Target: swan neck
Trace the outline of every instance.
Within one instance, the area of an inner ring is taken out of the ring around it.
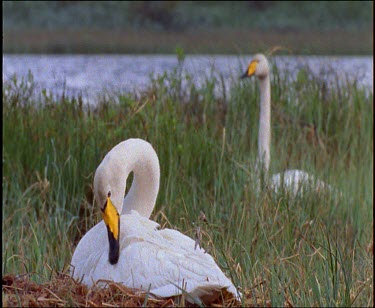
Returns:
[[[270,80],[269,75],[259,79],[260,101],[260,116],[258,138],[258,163],[263,167],[265,172],[268,172],[270,161],[270,152],[271,130],[271,97]]]
[[[142,216],[149,218],[155,205],[159,188],[160,175],[159,164],[157,157],[149,156],[146,155],[140,158],[135,162],[131,171],[133,171],[133,181],[130,189],[123,202],[122,214],[129,214],[133,210],[137,211]]]

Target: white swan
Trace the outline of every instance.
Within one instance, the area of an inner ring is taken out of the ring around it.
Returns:
[[[260,94],[260,107],[258,141],[258,158],[256,166],[258,177],[263,172],[267,177],[270,161],[271,124],[271,93],[269,67],[267,59],[263,54],[256,54],[248,66],[247,71],[240,77],[243,78],[254,76],[258,77],[258,83]],[[279,192],[282,188],[291,193],[292,196],[296,196],[299,192],[303,194],[304,188],[314,186],[315,191],[331,190],[330,186],[304,171],[300,170],[287,170],[287,171],[273,175],[270,180],[270,185],[275,193]]]
[[[210,255],[200,248],[195,248],[195,241],[175,230],[169,229],[158,230],[159,225],[155,222],[148,219],[154,207],[159,188],[160,169],[157,154],[149,143],[140,139],[128,139],[115,146],[105,157],[97,169],[94,178],[94,191],[96,200],[101,207],[104,219],[87,232],[78,244],[72,258],[73,277],[81,279],[84,284],[91,286],[100,279],[111,280],[122,283],[127,287],[141,289],[155,295],[163,297],[178,296],[185,292],[192,297],[187,296],[187,300],[192,302],[192,298],[198,298],[205,303],[209,303],[219,297],[223,288],[232,293],[239,301],[240,296],[233,284],[223,273]],[[124,195],[127,177],[132,170],[134,174],[132,185],[124,200]]]

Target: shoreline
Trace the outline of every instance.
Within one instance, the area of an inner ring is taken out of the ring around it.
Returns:
[[[373,55],[373,29],[351,30],[311,31],[285,30],[230,29],[200,30],[184,32],[171,32],[123,30],[112,30],[64,29],[51,31],[39,29],[29,30],[3,30],[3,54],[104,54],[176,54],[176,47],[182,48],[185,54],[221,54],[225,55],[232,54],[252,54],[260,51],[264,52],[276,47],[282,47],[277,51],[278,55],[298,54],[303,55]]]

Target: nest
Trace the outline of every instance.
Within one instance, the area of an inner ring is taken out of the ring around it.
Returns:
[[[67,274],[58,274],[53,276],[50,281],[42,284],[38,284],[30,279],[30,275],[26,275],[19,277],[12,275],[4,275],[2,281],[3,299],[2,303],[4,307],[24,306],[33,307],[64,307],[68,306],[85,307],[139,307],[143,306],[154,307],[179,307],[184,306],[197,307],[198,305],[189,303],[183,295],[171,298],[157,298],[143,291],[128,288],[120,283],[107,282],[107,288],[96,286],[88,288]],[[238,307],[242,304],[236,300],[230,292],[224,292],[221,297],[209,304],[213,307]],[[260,303],[245,292],[245,306],[251,306],[264,305],[264,302]]]

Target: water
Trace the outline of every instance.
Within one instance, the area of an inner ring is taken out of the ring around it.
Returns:
[[[166,71],[172,71],[178,64],[177,57],[173,55],[3,55],[3,81],[9,80],[15,73],[19,77],[27,75],[30,69],[38,88],[47,89],[55,95],[60,95],[64,91],[69,96],[80,94],[87,100],[93,100],[102,94],[112,90],[138,93],[145,89],[149,83],[151,74],[159,75]],[[358,83],[373,92],[373,56],[274,56],[271,61],[275,62],[281,72],[285,71],[294,72],[289,76],[294,77],[294,73],[300,68],[307,65],[315,75],[323,75],[328,76],[338,74],[342,80],[349,79],[357,79]],[[214,74],[223,76],[226,89],[230,87],[231,83],[238,81],[239,77],[244,71],[252,56],[204,55],[186,56],[183,68],[185,73],[191,74],[196,84],[201,85],[205,78]]]

